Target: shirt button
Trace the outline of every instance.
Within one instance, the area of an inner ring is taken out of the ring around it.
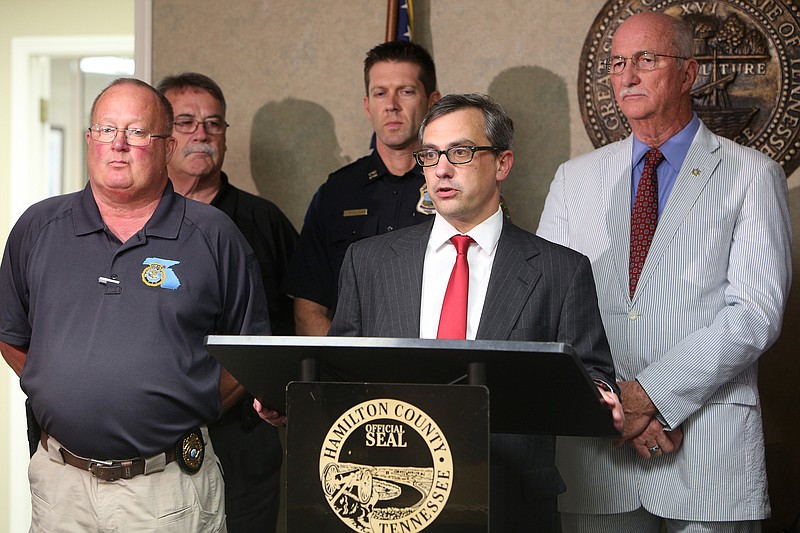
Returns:
[[[393,193],[391,194],[396,195],[398,194],[398,191],[397,190],[393,190]]]
[[[629,320],[635,320],[637,319],[639,315],[638,314],[635,310],[631,310],[628,314]]]

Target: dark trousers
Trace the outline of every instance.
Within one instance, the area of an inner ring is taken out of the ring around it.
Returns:
[[[229,533],[275,533],[280,501],[280,474],[282,459],[282,450],[277,430],[261,420],[253,421],[247,411],[253,411],[251,398],[233,407],[221,420],[209,426],[209,434],[216,453],[223,467],[225,487],[226,524]],[[239,415],[245,413],[244,418]]]
[[[555,438],[550,436],[492,434],[490,453],[490,532],[495,533],[554,533],[558,531],[557,495],[566,489],[554,463],[555,453]]]

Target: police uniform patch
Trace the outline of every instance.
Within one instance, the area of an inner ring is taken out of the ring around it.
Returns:
[[[152,287],[158,287],[172,290],[176,290],[181,284],[178,278],[171,267],[180,264],[180,261],[168,260],[153,257],[149,257],[142,263],[146,266],[142,273],[141,278],[145,285]]]
[[[435,208],[431,198],[428,194],[427,189],[427,185],[423,184],[420,188],[420,198],[417,204],[416,209],[417,212],[427,215],[431,215],[435,214]]]

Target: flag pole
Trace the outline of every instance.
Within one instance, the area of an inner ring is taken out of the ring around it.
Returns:
[[[388,42],[396,40],[397,34],[397,22],[398,0],[387,0],[387,12],[386,35],[385,41]]]

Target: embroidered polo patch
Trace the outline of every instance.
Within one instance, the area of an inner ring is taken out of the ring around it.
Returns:
[[[174,272],[171,267],[180,264],[180,261],[169,260],[153,257],[149,257],[142,263],[146,266],[142,273],[142,280],[147,286],[154,287],[159,287],[172,290],[176,290],[180,285],[180,281]]]

